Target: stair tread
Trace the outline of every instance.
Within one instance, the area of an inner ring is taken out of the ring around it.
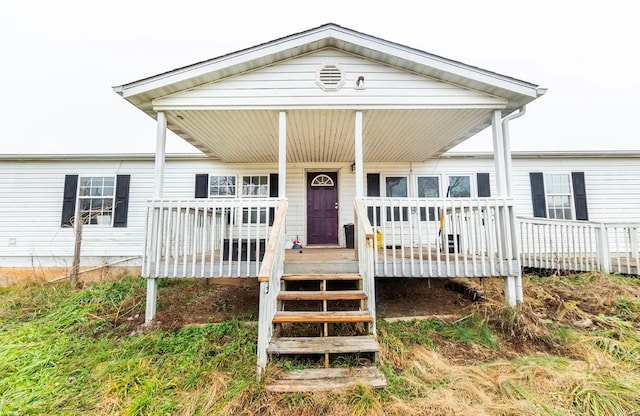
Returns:
[[[292,323],[297,322],[318,323],[355,322],[372,322],[372,315],[367,311],[330,311],[326,312],[314,311],[280,311],[275,314],[272,323]]]
[[[352,388],[359,384],[367,385],[374,388],[385,388],[387,384],[385,377],[379,369],[375,367],[359,367],[355,368],[334,368],[297,370],[285,373],[277,380],[272,380],[267,383],[266,390],[270,392],[281,393],[318,391],[319,392],[339,389]]]
[[[333,274],[287,274],[282,276],[282,280],[289,281],[299,281],[322,280],[361,280],[361,275],[356,273],[337,273]]]
[[[281,291],[278,296],[278,300],[362,300],[366,299],[366,295],[364,291],[360,290],[339,290],[337,291]]]
[[[274,338],[270,343],[268,349],[268,353],[281,354],[312,354],[335,353],[379,352],[379,347],[377,341],[373,336],[369,335],[363,336],[339,336],[317,337],[286,337]]]

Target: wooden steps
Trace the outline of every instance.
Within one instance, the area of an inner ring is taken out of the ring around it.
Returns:
[[[278,311],[273,318],[273,324],[288,323],[349,323],[372,322],[373,320],[371,314],[366,311],[329,311],[325,312],[307,311]]]
[[[358,290],[338,290],[336,291],[283,291],[279,293],[278,300],[283,301],[311,300],[315,300],[319,301],[324,300],[365,300],[366,298],[364,291]]]
[[[346,389],[355,387],[357,385],[365,385],[375,388],[385,388],[387,384],[385,376],[375,367],[359,367],[355,368],[334,368],[297,370],[285,373],[277,380],[271,380],[266,386],[266,391],[276,393],[308,392],[310,391],[321,392],[339,389]]]
[[[267,382],[267,391],[284,393],[289,392],[322,391],[350,388],[360,384],[381,388],[386,386],[385,376],[375,367],[331,368],[334,364],[347,362],[360,363],[376,363],[378,358],[379,346],[374,336],[369,332],[374,319],[371,312],[367,310],[367,296],[362,287],[362,278],[359,273],[334,272],[333,268],[326,268],[320,262],[312,273],[290,273],[282,276],[281,289],[277,297],[278,308],[272,320],[274,335],[266,351],[272,357],[277,356],[278,361],[285,361],[317,360],[315,366],[324,363],[324,369],[310,369],[294,371],[278,375],[279,379]]]
[[[373,336],[329,336],[327,337],[286,337],[276,338],[272,340],[268,348],[269,354],[313,354],[336,353],[354,353],[371,352],[375,353],[379,352],[379,347],[377,342]]]
[[[344,274],[293,274],[283,275],[282,278],[283,281],[333,281],[346,280],[357,281],[361,280],[361,276],[359,274],[349,273]]]

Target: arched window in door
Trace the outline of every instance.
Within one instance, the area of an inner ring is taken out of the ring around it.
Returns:
[[[320,174],[313,178],[313,179],[311,183],[311,186],[316,187],[332,187],[334,186],[334,182],[332,178],[325,174]]]

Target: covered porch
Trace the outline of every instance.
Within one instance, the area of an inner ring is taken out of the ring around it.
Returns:
[[[524,114],[525,105],[546,92],[533,84],[443,58],[328,23],[314,29],[115,88],[119,94],[157,120],[154,199],[148,205],[143,275],[148,280],[146,322],[154,321],[158,279],[166,277],[256,277],[260,282],[260,318],[258,344],[258,371],[265,367],[268,355],[283,352],[273,341],[276,327],[303,322],[322,324],[324,341],[314,343],[329,366],[331,352],[362,346],[362,338],[333,343],[328,324],[350,322],[365,326],[365,336],[376,337],[375,277],[503,277],[507,304],[523,301],[511,191],[509,121]],[[411,175],[412,164],[435,158],[488,126],[492,129],[495,163],[492,182],[487,173],[484,192],[472,195],[423,195],[409,194],[407,182],[398,192],[380,183],[380,165],[399,175]],[[195,199],[172,199],[163,195],[166,130],[173,132],[215,160],[215,172],[196,172]],[[327,261],[298,274],[288,272],[287,246],[346,247],[346,224],[353,224],[354,270],[334,270]],[[320,283],[320,290],[307,295],[323,301],[322,312],[292,312],[285,310],[285,303],[298,300],[287,285],[298,280]],[[357,310],[339,311],[327,310],[328,299],[357,296]],[[326,289],[336,280],[352,281],[357,286],[345,294]],[[302,341],[286,339],[287,352]],[[377,344],[366,342],[368,352],[377,355]],[[258,173],[234,173],[241,169]]]

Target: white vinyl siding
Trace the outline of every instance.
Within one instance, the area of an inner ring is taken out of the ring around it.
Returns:
[[[82,252],[84,265],[100,265],[109,259],[142,255],[147,201],[153,196],[154,176],[154,163],[152,158],[137,160],[124,155],[111,159],[68,160],[62,157],[42,160],[0,159],[0,259],[5,267],[19,263],[26,266],[54,264],[60,267],[70,267],[74,243],[73,229],[60,227],[65,175],[99,176],[131,174],[129,198],[128,223],[126,228],[100,227],[87,227],[83,234]],[[516,157],[513,161],[513,190],[516,215],[532,217],[532,208],[529,172],[585,172],[589,219],[596,221],[628,222],[640,220],[640,159],[636,157],[604,158],[551,157],[537,156],[528,158]],[[343,243],[343,225],[353,221],[355,186],[355,176],[350,167],[352,162],[338,163],[291,163],[287,165],[287,198],[289,202],[286,220],[286,239],[290,241],[297,238],[306,244],[306,172],[311,171],[337,171],[339,188],[339,226]],[[417,178],[421,176],[440,176],[440,196],[444,197],[448,176],[469,175],[473,179],[476,172],[490,172],[492,195],[495,195],[494,161],[487,157],[444,157],[422,163],[365,163],[365,173],[381,174],[381,186],[385,186],[384,177],[408,177],[408,197],[418,197],[420,193]],[[265,176],[278,170],[277,164],[227,164],[202,158],[192,159],[179,159],[167,157],[164,197],[168,199],[194,199],[195,175],[204,172],[217,176]]]

